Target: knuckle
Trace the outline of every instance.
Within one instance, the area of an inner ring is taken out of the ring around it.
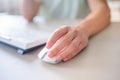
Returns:
[[[71,40],[67,38],[65,39],[64,39],[63,43],[66,44],[70,44]]]
[[[73,33],[77,34],[79,32],[77,31],[79,30],[75,29],[74,28]]]
[[[75,50],[73,53],[73,51],[65,57],[69,60],[75,56],[76,55]]]
[[[63,26],[61,27],[67,30],[70,30],[71,28],[71,27],[67,25],[63,25],[65,26]]]
[[[76,43],[78,42],[74,42],[72,43],[73,47],[73,50],[79,50],[79,44]]]
[[[68,36],[64,36],[60,41],[61,44],[63,44],[67,45],[71,43],[71,38]]]
[[[70,52],[69,58],[73,57],[75,54],[73,51],[71,54]]]
[[[54,50],[54,52],[59,52],[60,51],[59,47],[55,47]]]
[[[73,57],[70,55],[68,55],[67,58],[69,60]]]
[[[60,55],[59,56],[59,57],[64,58],[66,57],[64,56],[66,55],[62,54]]]
[[[56,29],[53,34],[55,35],[59,35],[61,33],[60,30],[61,29]]]

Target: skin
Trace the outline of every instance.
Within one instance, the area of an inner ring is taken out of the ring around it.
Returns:
[[[61,26],[56,30],[54,32],[47,42],[46,47],[50,50],[48,51],[49,55],[47,55],[51,58],[55,57],[58,60],[62,60],[67,61],[71,59],[76,55],[83,49],[86,47],[87,47],[89,40],[90,37],[104,29],[110,22],[110,11],[108,6],[106,0],[88,0],[88,3],[91,11],[88,16],[81,21],[77,24],[75,25],[77,26],[72,27],[68,25]],[[36,14],[37,14],[38,10],[38,7],[41,5],[37,2],[32,0],[25,0],[23,1],[22,10],[23,16],[29,21],[31,22]],[[33,7],[33,9],[31,10],[32,7],[27,7],[32,5]],[[30,1],[28,2],[32,4],[27,4],[29,3],[25,1]],[[34,8],[34,11],[31,11],[33,10]],[[34,5],[37,4],[39,5]]]

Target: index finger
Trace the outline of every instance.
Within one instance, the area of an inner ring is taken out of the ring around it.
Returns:
[[[56,41],[67,33],[70,27],[68,26],[63,26],[61,27],[54,32],[53,33],[49,39],[48,40],[46,46],[48,49],[52,47]]]

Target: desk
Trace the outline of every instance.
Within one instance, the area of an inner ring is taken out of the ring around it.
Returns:
[[[0,44],[0,80],[120,80],[120,75],[119,77],[120,71],[120,22],[113,22],[109,27],[101,32],[90,39],[88,47],[77,56],[73,59],[67,62],[62,63],[54,65],[48,64],[40,61],[37,56],[40,51],[42,48],[37,49],[31,52],[24,55],[17,54],[16,50],[2,44]],[[46,27],[43,29],[48,28],[47,30],[50,31],[54,30],[57,26],[64,24],[68,24],[73,25],[77,23],[77,21],[48,21]]]

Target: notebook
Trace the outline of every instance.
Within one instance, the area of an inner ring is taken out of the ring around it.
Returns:
[[[21,54],[22,54],[26,51],[41,45],[45,44],[50,35],[50,33],[42,29],[43,25],[44,27],[44,21],[42,19],[38,22],[40,22],[39,24],[33,23],[28,23],[25,19],[20,16],[3,15],[2,15],[0,17],[0,42],[10,45],[16,48],[18,48],[18,52]]]

